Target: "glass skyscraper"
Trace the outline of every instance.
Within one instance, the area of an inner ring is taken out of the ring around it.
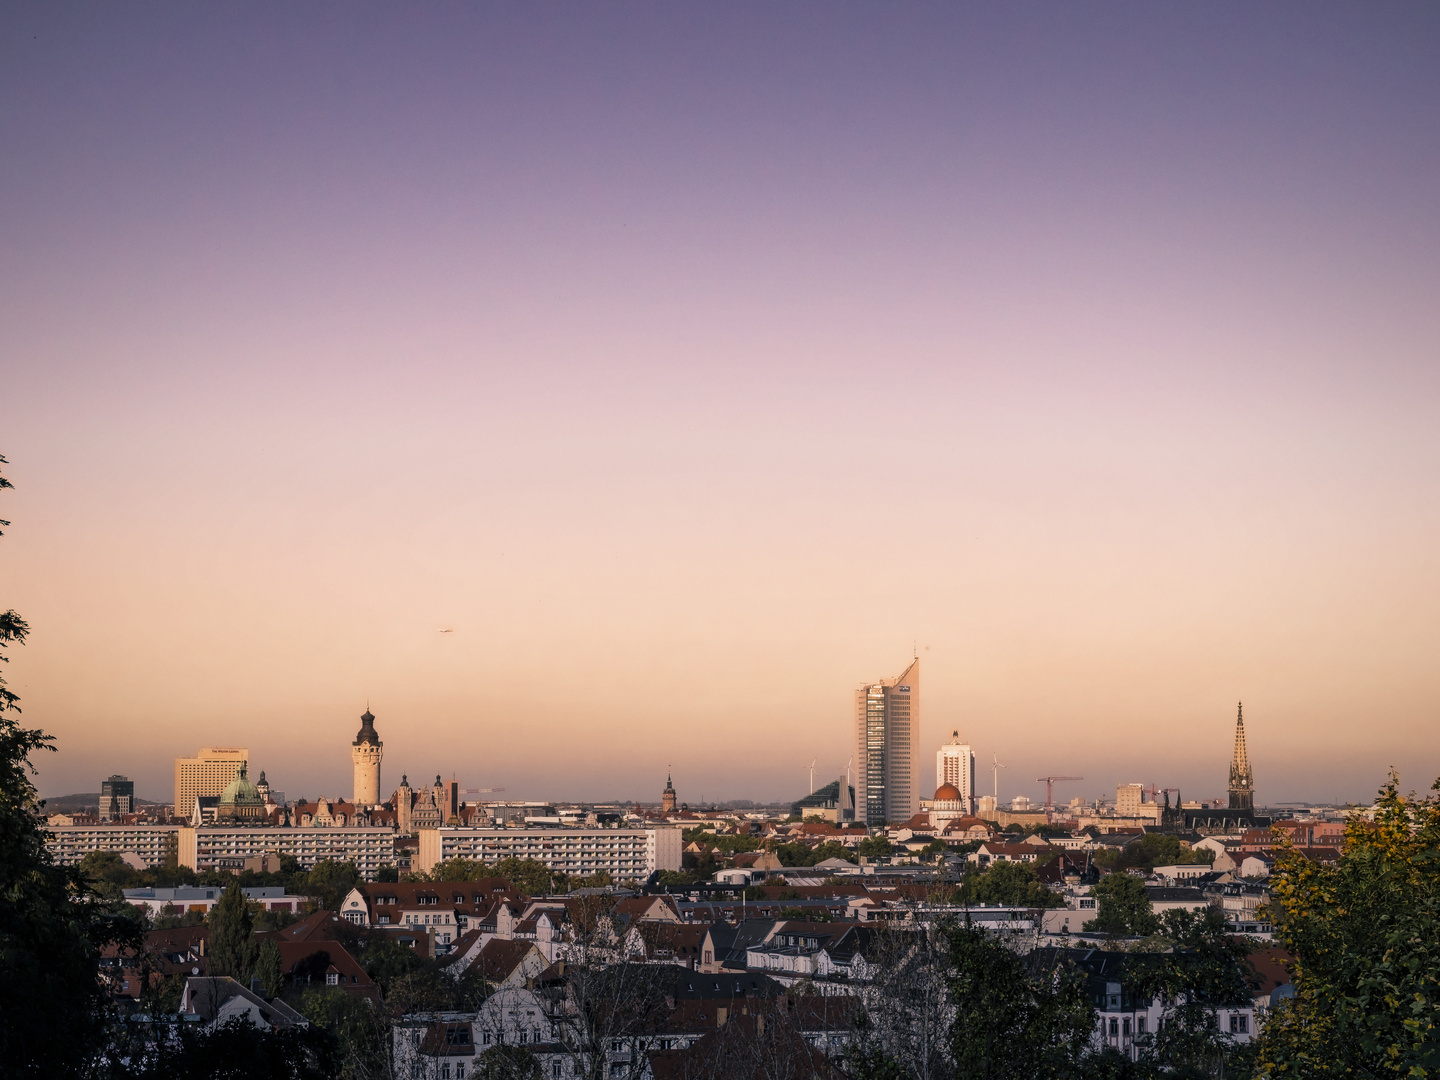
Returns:
[[[856,692],[857,732],[857,779],[856,790],[857,818],[870,827],[886,822],[903,822],[919,812],[919,793],[915,768],[915,754],[919,738],[919,671],[917,657],[898,677],[861,686]]]

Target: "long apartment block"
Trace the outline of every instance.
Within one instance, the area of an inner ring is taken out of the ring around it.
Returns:
[[[382,865],[395,865],[395,830],[389,827],[303,828],[240,826],[193,827],[182,826],[179,830],[179,862],[196,870],[240,870],[247,859],[270,853],[292,856],[306,869],[326,859],[354,863],[362,878],[371,881]]]
[[[603,870],[609,872],[615,881],[643,880],[656,870],[680,870],[682,853],[681,828],[670,826],[637,829],[513,828],[451,827],[419,830],[419,848],[413,869],[427,872],[438,863],[457,857],[492,864],[506,858],[539,860],[552,870],[575,876],[591,876]]]

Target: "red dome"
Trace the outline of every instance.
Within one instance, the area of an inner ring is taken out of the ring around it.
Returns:
[[[938,802],[945,801],[958,801],[962,798],[961,793],[953,784],[945,783],[935,790],[934,801]]]

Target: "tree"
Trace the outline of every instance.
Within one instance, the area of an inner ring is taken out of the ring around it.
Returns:
[[[1063,905],[1063,899],[1039,881],[1037,872],[1032,865],[1007,860],[995,862],[985,871],[967,873],[961,885],[961,902],[990,905],[1022,905],[1034,907],[1057,907]]]
[[[542,895],[551,892],[555,883],[555,873],[540,860],[528,859],[521,860],[512,857],[501,860],[495,865],[495,874],[508,880],[519,891],[527,895]]]
[[[869,969],[861,991],[865,1011],[845,1056],[848,1073],[869,1079],[941,1080],[955,1075],[951,1054],[950,1030],[956,1016],[948,987],[955,973],[951,956],[948,924],[919,924],[912,928],[879,924],[872,929],[864,953]]]
[[[881,857],[891,855],[892,846],[889,840],[881,835],[867,837],[859,842],[857,853],[863,857]]]
[[[1097,900],[1097,917],[1083,924],[1085,930],[1119,935],[1130,934],[1146,935],[1154,933],[1159,925],[1152,912],[1150,900],[1143,881],[1138,877],[1122,871],[1109,873],[1092,888],[1092,896]]]
[[[1030,971],[1025,959],[983,931],[967,925],[954,927],[948,935],[954,974],[950,983],[956,1015],[951,1031],[951,1052],[958,1076],[978,1080],[1027,1080],[1039,1076],[1064,1076],[1076,1073],[1093,1027],[1093,1011],[1085,996],[1083,976],[1063,963]]]
[[[543,1074],[539,1060],[525,1047],[503,1045],[487,1049],[476,1061],[473,1075],[478,1080],[542,1080]]]
[[[303,887],[306,894],[315,899],[321,909],[338,911],[346,895],[360,883],[362,878],[353,862],[339,862],[329,859],[318,861],[305,878]]]
[[[284,982],[283,963],[280,951],[273,939],[267,938],[260,947],[257,956],[254,974],[259,978],[260,986],[267,998],[279,997],[283,989]]]
[[[140,937],[135,923],[120,917],[112,906],[97,902],[87,878],[79,869],[57,866],[47,847],[39,816],[42,804],[31,779],[33,753],[55,750],[52,737],[18,724],[19,700],[0,676],[0,972],[0,1057],[8,1077],[76,1075],[100,1047],[103,1037],[103,986],[96,976],[99,947],[112,940],[137,948]],[[30,627],[13,609],[0,613],[0,660],[9,661],[3,650],[12,644],[24,645]],[[0,474],[0,491],[13,486]]]
[[[247,985],[258,961],[259,946],[253,934],[254,918],[240,884],[236,882],[230,885],[210,913],[208,948],[208,974],[213,976],[228,975]]]
[[[1440,798],[1401,796],[1393,773],[1378,795],[1374,824],[1352,817],[1339,860],[1332,867],[1311,861],[1284,841],[1272,879],[1271,919],[1281,943],[1296,957],[1293,973],[1295,997],[1268,1017],[1259,1047],[1259,1067],[1271,1077],[1420,1077],[1440,1074]]]
[[[373,880],[377,883],[397,883],[399,880],[399,873],[396,867],[390,864],[384,864],[377,869]]]

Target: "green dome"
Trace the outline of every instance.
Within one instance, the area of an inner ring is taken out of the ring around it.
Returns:
[[[248,779],[246,763],[239,766],[235,779],[224,790],[219,798],[220,805],[263,805],[264,801],[255,785]]]

